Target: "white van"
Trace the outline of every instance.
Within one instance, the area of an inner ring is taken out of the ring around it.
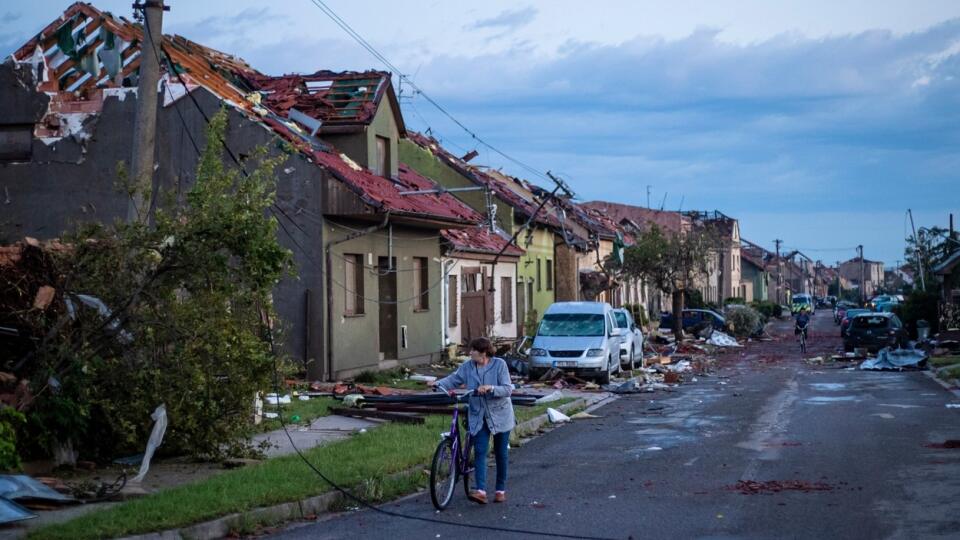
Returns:
[[[597,302],[560,302],[553,304],[547,309],[539,326],[529,353],[530,361],[530,377],[534,381],[550,368],[557,368],[585,378],[593,378],[602,384],[608,383],[612,374],[620,372],[620,351],[623,332],[617,327],[613,309],[609,304]]]

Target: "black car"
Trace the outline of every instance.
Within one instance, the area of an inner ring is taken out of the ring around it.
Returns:
[[[843,339],[845,351],[849,352],[857,348],[864,348],[873,353],[885,347],[895,348],[904,346],[908,340],[908,334],[899,318],[891,313],[866,313],[856,315],[850,320],[849,325]]]

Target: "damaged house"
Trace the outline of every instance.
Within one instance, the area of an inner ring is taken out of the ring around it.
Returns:
[[[576,257],[567,251],[569,235],[564,237],[562,221],[550,203],[537,213],[540,200],[517,179],[492,170],[472,165],[467,162],[476,155],[457,157],[447,150],[434,138],[423,134],[409,132],[400,144],[400,158],[419,172],[436,181],[478,212],[486,214],[499,235],[509,238],[516,234],[516,244],[522,251],[516,263],[516,279],[513,293],[508,296],[514,299],[516,336],[531,332],[548,306],[556,301],[577,299],[576,280],[577,276]],[[503,283],[502,279],[494,285],[494,303],[501,293],[497,292]],[[493,276],[495,272],[487,272],[487,276]],[[463,291],[461,278],[459,291]],[[523,229],[529,220],[529,227]]]
[[[197,148],[205,144],[206,119],[225,106],[229,121],[223,143],[240,162],[264,145],[272,156],[282,156],[274,208],[281,242],[293,251],[298,277],[280,282],[273,298],[283,327],[284,352],[304,363],[311,379],[332,379],[365,370],[433,360],[442,351],[441,266],[441,231],[476,226],[477,214],[448,193],[410,194],[436,185],[400,162],[398,146],[405,129],[389,74],[378,71],[275,76],[261,74],[242,60],[176,36],[163,36],[152,190],[172,192],[180,201],[196,180]],[[85,221],[110,222],[128,217],[129,197],[115,189],[117,163],[130,161],[143,27],[83,3],[76,3],[0,65],[0,182],[7,202],[0,220],[0,243],[11,243],[26,236],[49,240]]]

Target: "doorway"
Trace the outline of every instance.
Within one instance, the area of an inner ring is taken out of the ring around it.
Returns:
[[[378,257],[379,317],[379,328],[380,360],[394,360],[398,358],[397,293],[396,257],[392,259],[392,264],[388,264],[388,257]]]

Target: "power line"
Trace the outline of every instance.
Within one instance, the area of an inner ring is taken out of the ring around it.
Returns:
[[[322,0],[309,0],[322,12],[366,50],[412,88],[416,94],[422,95],[424,99],[476,141],[488,149],[543,180],[548,181],[552,180],[549,176],[535,168],[501,150],[481,137],[441,105],[421,88],[415,82],[392,63],[337,14]]]

